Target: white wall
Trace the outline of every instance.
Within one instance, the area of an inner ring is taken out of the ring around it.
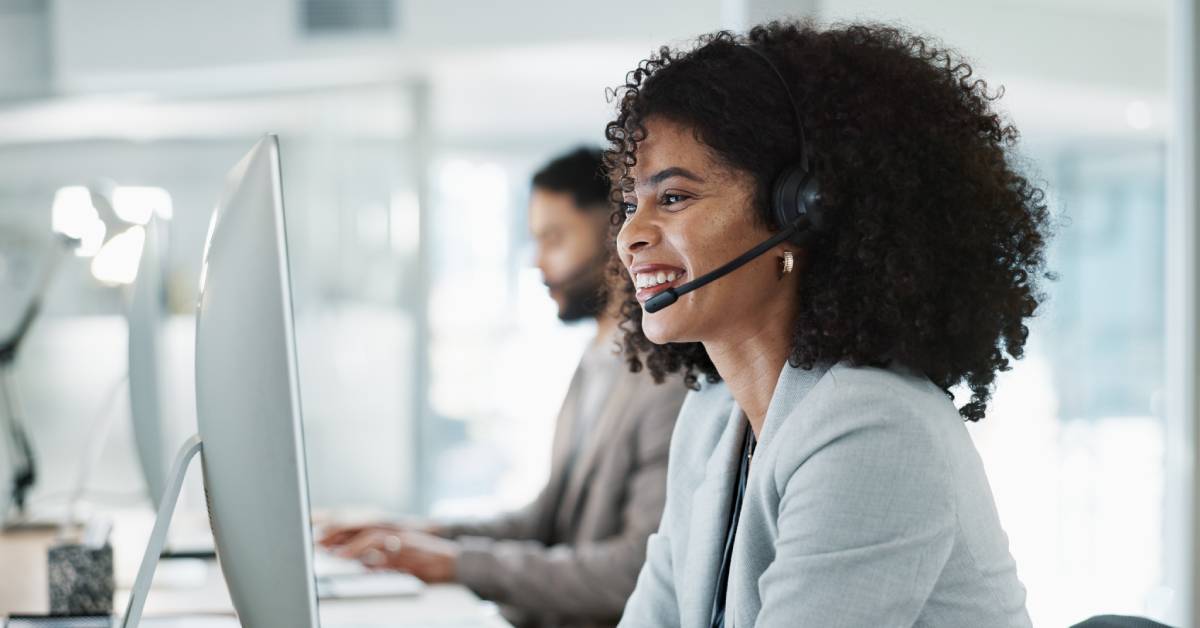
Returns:
[[[26,98],[44,94],[49,87],[51,70],[50,53],[49,21],[44,0],[9,0],[0,5],[0,100],[15,98]]]
[[[625,73],[659,44],[680,43],[729,22],[785,10],[805,11],[816,5],[822,20],[874,19],[900,23],[942,39],[965,54],[981,76],[1009,88],[1001,108],[1015,112],[1026,135],[1129,133],[1125,107],[1138,100],[1152,108],[1155,136],[1166,134],[1165,1],[996,0],[962,3],[916,0],[900,3],[871,0],[831,0],[820,3],[732,0],[583,3],[540,0],[517,2],[437,2],[433,0],[398,2],[398,31],[390,36],[308,38],[300,32],[296,0],[206,0],[124,0],[116,1],[56,0],[51,4],[48,48],[55,93],[77,95],[151,93],[161,96],[206,96],[419,77],[431,84],[436,141],[454,144],[540,143],[545,138],[598,139],[611,108],[603,89],[622,83]],[[65,110],[54,127],[58,136],[79,126],[78,117]],[[0,20],[0,52],[20,51],[21,39],[4,37]]]

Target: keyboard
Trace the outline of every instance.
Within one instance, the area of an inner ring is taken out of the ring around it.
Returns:
[[[340,557],[324,550],[319,549],[314,552],[314,568],[318,598],[323,599],[349,599],[381,597],[411,596],[420,594],[424,589],[424,582],[409,574],[398,572],[370,571],[357,561]]]

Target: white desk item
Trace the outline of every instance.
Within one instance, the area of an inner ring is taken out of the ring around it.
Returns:
[[[233,606],[242,624],[262,628],[319,628],[312,554],[312,538],[299,399],[278,139],[268,134],[229,173],[224,191],[212,216],[201,265],[196,324],[196,392],[199,435],[188,440],[176,460],[159,504],[158,517],[130,597],[123,627],[138,626],[183,478],[191,458],[202,451],[204,483],[217,554]]]
[[[356,560],[342,557],[324,549],[317,549],[314,553],[314,571],[316,578],[317,593],[320,600],[412,596],[420,594],[426,587],[421,580],[407,573],[383,571],[372,571]]]
[[[5,624],[5,628],[111,628],[113,620],[107,617],[17,617],[8,619]]]
[[[425,585],[419,595],[324,599],[318,604],[322,628],[458,628],[511,628],[499,614],[495,604],[480,601],[469,589],[457,584]],[[173,560],[159,566],[141,623],[142,628],[239,628],[225,581],[216,563],[210,560]],[[55,530],[0,533],[0,554],[4,568],[0,572],[0,618],[10,614],[45,614],[48,610],[46,550],[56,542]],[[145,540],[154,522],[152,515],[140,507],[104,511],[114,519],[113,548],[119,578],[114,608],[126,608],[138,562],[145,547]]]
[[[357,560],[340,556],[324,548],[317,548],[314,553],[313,560],[314,573],[318,579],[324,577],[350,575],[370,574],[370,570]]]
[[[425,587],[423,582],[410,574],[389,572],[373,572],[357,574],[345,574],[325,576],[318,576],[316,581],[318,597],[323,601],[330,599],[351,599],[381,597],[398,597],[419,595]]]

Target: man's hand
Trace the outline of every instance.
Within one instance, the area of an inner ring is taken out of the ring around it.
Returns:
[[[374,533],[398,533],[404,529],[399,524],[387,523],[373,523],[371,524],[345,525],[332,525],[324,527],[321,537],[318,541],[319,545],[327,549],[333,550],[352,543],[357,539],[362,538]]]
[[[440,527],[432,522],[415,519],[392,522],[382,522],[366,524],[342,525],[327,525],[322,527],[322,533],[317,542],[323,548],[333,550],[375,533],[384,533],[397,534],[404,531],[416,531],[434,535],[440,534]]]
[[[358,535],[353,541],[342,545],[336,552],[341,556],[356,559],[373,568],[405,571],[430,584],[455,581],[459,547],[458,543],[418,531],[377,530]]]

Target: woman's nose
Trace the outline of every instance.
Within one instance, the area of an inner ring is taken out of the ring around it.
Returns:
[[[656,242],[659,236],[658,230],[651,220],[645,217],[647,211],[637,211],[627,217],[618,234],[617,238],[618,252],[625,258]]]

